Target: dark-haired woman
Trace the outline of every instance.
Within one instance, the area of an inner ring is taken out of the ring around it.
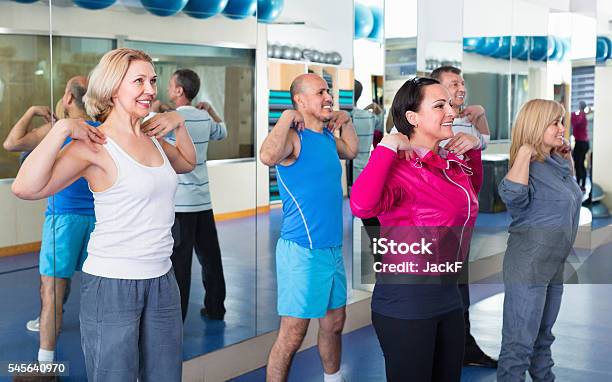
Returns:
[[[477,137],[459,133],[453,137],[452,124],[455,114],[450,103],[450,93],[438,81],[426,78],[417,78],[407,82],[400,88],[393,101],[391,113],[399,133],[387,135],[373,152],[369,162],[352,188],[351,207],[354,215],[362,218],[379,217],[383,233],[396,232],[394,237],[415,242],[420,232],[423,240],[434,243],[433,253],[451,251],[459,263],[464,260],[478,210],[477,194],[481,184],[482,166]],[[464,336],[462,304],[457,285],[457,276],[460,269],[431,270],[431,260],[427,266],[423,259],[433,260],[435,256],[426,258],[424,252],[414,256],[416,267],[399,273],[409,278],[394,277],[393,271],[378,273],[372,301],[372,319],[385,359],[387,381],[460,381],[464,344]],[[444,148],[439,147],[440,141],[452,138]]]

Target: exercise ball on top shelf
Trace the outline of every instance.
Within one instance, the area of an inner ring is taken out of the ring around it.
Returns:
[[[231,19],[237,20],[244,19],[253,15],[257,10],[257,0],[229,0],[226,6],[222,12],[223,15]]]
[[[522,56],[526,57],[529,50],[529,42],[526,36],[512,36],[511,53],[511,58],[518,58]]]
[[[467,37],[463,38],[463,50],[466,52],[477,53],[477,51],[483,47],[485,43],[485,39],[481,37]]]
[[[258,22],[269,23],[273,21],[278,18],[281,13],[284,6],[284,0],[257,0],[257,18]]]
[[[500,38],[500,43],[499,47],[496,51],[491,54],[492,57],[499,58],[507,59],[510,57],[511,45],[512,41],[511,36],[503,36],[501,37]]]
[[[174,15],[181,11],[186,5],[188,0],[141,0],[143,5],[149,12],[158,16],[166,17]]]
[[[545,61],[548,56],[548,40],[547,36],[531,36],[532,42],[530,47],[530,51],[529,56],[530,59],[536,61]]]
[[[300,60],[302,56],[302,52],[300,48],[294,47],[290,49],[292,50],[292,55],[291,59],[294,60]]]
[[[115,0],[73,0],[75,4],[82,8],[92,10],[98,10],[110,7],[112,5],[117,1]],[[54,4],[53,0],[52,1]]]
[[[13,0],[13,1],[23,4],[29,4],[39,1],[37,0]]]
[[[183,12],[192,17],[200,19],[205,19],[216,15],[220,13],[226,6],[229,0],[189,0],[186,6],[184,7]]]
[[[383,13],[380,7],[374,6],[370,6],[370,10],[372,14],[373,18],[373,26],[371,32],[368,34],[367,39],[378,42],[383,42],[384,29],[383,26]]]
[[[485,37],[484,40],[485,40],[484,44],[482,44],[476,52],[483,55],[489,56],[493,54],[495,52],[500,49],[501,45],[502,42],[500,37]]]
[[[598,36],[597,38],[596,47],[596,61],[602,63],[600,62],[605,62],[608,57],[609,53],[609,48],[605,40],[602,36]]]
[[[369,7],[359,3],[354,3],[354,39],[366,38],[371,33],[374,26],[374,18],[371,11]]]

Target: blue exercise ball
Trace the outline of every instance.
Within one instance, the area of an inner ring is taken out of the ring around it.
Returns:
[[[188,0],[141,0],[143,5],[149,12],[158,16],[166,17],[174,15],[181,11],[186,5]]]
[[[609,37],[605,36],[601,36],[608,47],[608,54],[606,58],[607,59],[608,59],[612,58],[612,41]]]
[[[533,36],[524,36],[526,41],[526,49],[522,53],[517,55],[516,58],[522,61],[526,61],[529,59],[530,53],[533,47]]]
[[[496,51],[491,54],[491,57],[509,59],[510,55],[512,40],[511,36],[503,36],[499,39],[501,39],[501,43],[499,47]]]
[[[557,49],[556,44],[556,39],[552,36],[547,36],[547,54],[546,59],[548,60],[552,60],[555,55]]]
[[[29,4],[39,1],[37,0],[13,0],[13,1],[24,4]]]
[[[526,52],[527,54],[529,50],[529,42],[527,37],[523,36],[512,36],[511,53],[511,58],[517,58],[520,56],[526,56]]]
[[[273,21],[278,18],[282,11],[284,6],[284,0],[258,0],[256,10],[258,22],[269,23]]]
[[[222,12],[223,15],[231,19],[237,20],[244,19],[253,15],[257,10],[257,0],[229,0],[226,6]]]
[[[597,202],[592,204],[590,210],[591,208],[592,217],[595,218],[606,218],[610,217],[610,214],[608,209],[606,205],[601,202]]]
[[[384,31],[383,22],[384,18],[383,13],[381,8],[376,6],[369,7],[373,17],[373,24],[372,31],[367,35],[368,39],[379,42],[383,42],[383,35]]]
[[[531,45],[529,59],[536,61],[543,61],[547,59],[548,53],[548,36],[533,36]]]
[[[601,186],[597,184],[592,184],[591,195],[591,197],[593,202],[597,202],[603,200],[605,196],[605,194]]]
[[[477,53],[488,56],[492,55],[495,52],[500,49],[502,43],[502,39],[499,37],[484,37],[485,41],[483,45],[480,49],[477,50]]]
[[[608,45],[605,40],[602,36],[598,36],[597,38],[596,55],[596,61],[599,62],[605,62],[605,61],[610,53],[609,54],[609,49]]]
[[[357,39],[362,38],[366,38],[371,33],[374,26],[374,18],[371,11],[369,7],[359,3],[355,3],[354,16],[354,38]]]
[[[555,36],[553,37],[554,41],[554,50],[553,54],[549,57],[549,60],[557,61],[561,61],[564,54],[564,49],[565,49],[563,44],[561,38]]]
[[[183,8],[183,12],[192,17],[200,19],[205,19],[216,15],[220,13],[226,7],[228,0],[189,0],[186,6]]]
[[[485,43],[485,39],[482,37],[466,37],[464,38],[463,39],[463,50],[467,52],[471,52],[475,53],[480,49],[482,49]]]
[[[93,10],[97,10],[107,8],[114,4],[117,0],[73,0],[73,2],[77,5],[82,8]]]

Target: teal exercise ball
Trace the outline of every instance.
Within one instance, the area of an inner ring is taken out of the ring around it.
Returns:
[[[467,37],[463,38],[463,50],[467,52],[476,53],[481,49],[484,47],[485,42],[485,38],[481,37]]]
[[[370,33],[371,33],[374,26],[374,18],[372,12],[370,8],[364,5],[359,3],[355,3],[354,14],[354,39],[367,38]]]
[[[257,0],[257,18],[258,22],[267,23],[273,22],[275,20],[279,17],[283,9],[284,5],[284,0]]]
[[[229,0],[226,6],[222,12],[223,15],[231,19],[237,20],[244,19],[253,15],[257,10],[257,0]]]
[[[533,36],[532,39],[532,45],[531,43],[529,58],[535,61],[545,61],[548,56],[548,36]]]
[[[498,49],[490,55],[493,57],[498,58],[508,59],[510,56],[512,40],[511,36],[504,36],[500,37],[501,42]]]
[[[78,6],[82,8],[93,10],[97,10],[107,8],[113,5],[116,1],[117,0],[73,0],[74,3]]]
[[[518,58],[521,56],[526,56],[529,50],[529,42],[527,37],[523,36],[513,36],[512,40],[511,49],[511,58]]]
[[[368,39],[379,42],[382,42],[384,37],[383,17],[383,13],[381,8],[374,6],[369,7],[373,17],[373,24],[372,31],[367,35]]]
[[[229,0],[189,0],[187,4],[183,9],[183,12],[189,16],[200,19],[205,19],[216,15],[222,12],[226,6]]]
[[[149,12],[158,16],[166,17],[174,15],[181,11],[186,5],[188,0],[141,0],[143,5]]]

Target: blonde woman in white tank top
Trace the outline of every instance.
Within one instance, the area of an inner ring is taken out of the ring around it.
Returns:
[[[182,324],[180,298],[170,261],[173,242],[170,230],[174,220],[174,196],[177,185],[177,174],[193,171],[196,160],[194,146],[179,113],[162,113],[142,124],[142,118],[148,115],[151,103],[156,97],[156,76],[151,58],[145,52],[129,49],[117,49],[106,53],[90,75],[85,102],[88,114],[102,124],[96,129],[82,121],[62,120],[56,123],[49,133],[23,164],[12,186],[13,192],[22,199],[41,199],[60,191],[80,177],[85,177],[94,195],[96,222],[88,247],[88,258],[83,267],[80,316],[82,345],[85,357],[88,380],[101,381],[180,381],[182,365]],[[176,147],[161,138],[173,129],[176,137]],[[62,150],[61,145],[69,135],[74,140]]]

